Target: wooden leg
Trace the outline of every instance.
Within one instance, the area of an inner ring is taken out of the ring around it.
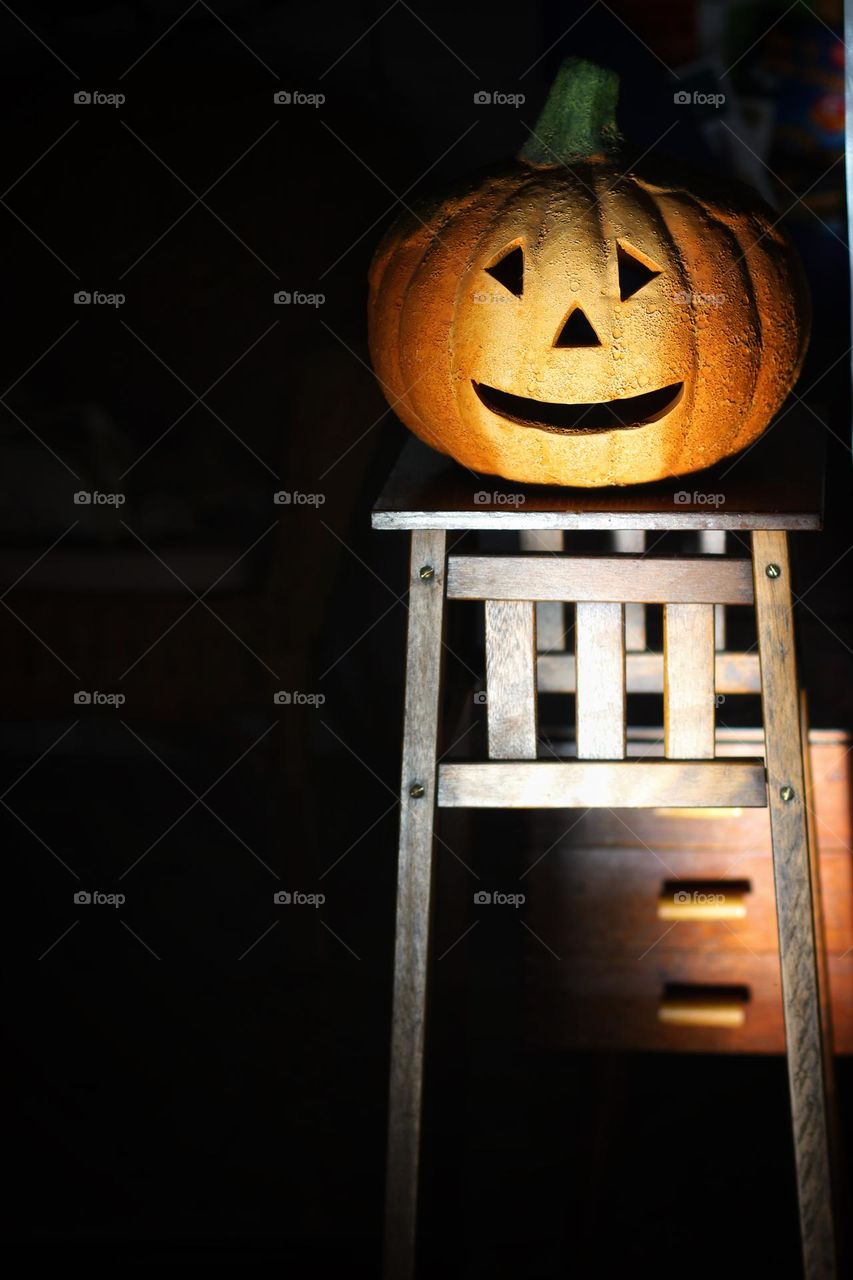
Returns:
[[[411,538],[409,602],[394,973],[385,1223],[385,1280],[410,1280],[415,1270],[415,1242],[431,904],[437,744],[442,645],[446,539],[445,531],[413,531]]]
[[[831,1064],[825,1061],[819,981],[801,733],[796,676],[787,537],[784,532],[753,532],[753,559],[756,611],[766,743],[766,759],[780,951],[782,989],[805,1280],[829,1280],[836,1275],[826,1081]]]

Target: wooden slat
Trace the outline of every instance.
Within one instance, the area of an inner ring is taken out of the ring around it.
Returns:
[[[646,648],[646,608],[644,604],[629,603],[625,607],[625,647],[628,652],[643,652]],[[647,536],[644,530],[627,530],[615,529],[611,534],[614,551],[621,553],[642,553],[646,550]]]
[[[718,693],[727,694],[761,693],[759,658],[757,653],[728,652],[715,655],[715,688]],[[628,693],[662,693],[664,685],[664,666],[662,652],[626,653],[626,681]],[[538,683],[540,692],[558,693],[575,691],[575,660],[572,654],[540,654],[538,661]]]
[[[414,532],[411,539],[408,628],[397,895],[386,1184],[385,1273],[389,1280],[413,1276],[420,1143],[428,956],[432,890],[435,772],[441,677],[443,607],[446,536],[445,532]],[[432,566],[433,575],[425,579],[419,575],[423,566]],[[425,789],[421,797],[409,793],[417,783]]]
[[[494,808],[699,807],[763,807],[767,802],[763,761],[744,758],[687,763],[659,759],[610,762],[592,761],[513,763],[440,764],[439,769],[438,805],[448,807]]]
[[[835,1243],[826,1079],[831,1065],[825,1061],[818,973],[802,747],[794,649],[790,574],[786,534],[760,531],[752,535],[757,629],[762,677],[768,787],[780,953],[780,963],[805,1280],[835,1276]]]
[[[534,608],[532,602],[503,602],[485,601],[488,751],[490,759],[532,760],[536,758],[537,738],[536,642]]]
[[[625,756],[625,681],[624,614],[622,605],[611,603],[578,603],[576,607],[575,650],[577,677],[576,708],[576,735],[579,759],[618,760]]]
[[[698,535],[699,549],[706,554],[724,554],[726,549],[726,532],[721,529],[701,530]],[[726,617],[724,605],[716,604],[714,614],[715,650],[720,651],[725,650],[726,638]]]
[[[752,604],[753,596],[751,565],[746,558],[647,558],[631,556],[611,557],[550,557],[532,556],[457,556],[448,558],[448,598],[465,599],[582,601],[587,602],[708,603]]]
[[[714,757],[715,711],[714,610],[711,604],[667,604],[664,608],[664,732],[666,757],[680,759],[701,759]]]
[[[552,601],[543,601],[536,604],[536,630],[537,648],[544,653],[565,650],[565,607],[563,603]],[[520,545],[522,550],[530,552],[548,552],[559,555],[563,549],[563,534],[561,530],[522,530],[520,534]]]

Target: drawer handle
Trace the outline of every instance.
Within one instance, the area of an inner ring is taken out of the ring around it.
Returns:
[[[657,915],[660,920],[694,922],[742,919],[747,916],[747,898],[752,889],[749,881],[722,881],[668,881],[663,884],[657,902]]]
[[[747,1005],[750,997],[749,988],[741,986],[717,987],[693,985],[667,984],[661,997],[658,1008],[658,1021],[670,1025],[687,1027],[736,1028],[744,1025]]]

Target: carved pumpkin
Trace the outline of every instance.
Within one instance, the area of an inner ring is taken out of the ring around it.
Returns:
[[[618,82],[615,73],[571,59],[561,69],[539,122],[518,158],[491,175],[404,215],[385,235],[370,272],[369,332],[372,363],[392,408],[416,435],[469,468],[519,481],[591,487],[652,481],[701,469],[750,445],[763,431],[799,374],[808,336],[809,308],[804,281],[792,248],[755,192],[717,181],[685,179],[676,168],[626,159],[614,119]]]

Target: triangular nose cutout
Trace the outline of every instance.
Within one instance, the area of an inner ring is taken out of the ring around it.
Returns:
[[[601,345],[599,338],[580,306],[576,306],[568,316],[554,344],[556,348],[594,347]]]

